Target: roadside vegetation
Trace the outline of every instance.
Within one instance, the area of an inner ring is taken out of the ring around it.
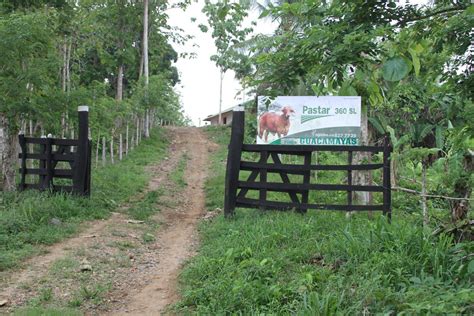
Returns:
[[[179,312],[205,314],[299,314],[303,315],[360,314],[474,314],[474,257],[472,199],[474,160],[472,81],[472,41],[465,36],[472,28],[474,7],[470,1],[432,1],[425,3],[385,1],[345,0],[324,1],[302,0],[298,1],[265,1],[250,5],[245,2],[206,2],[203,11],[209,20],[200,29],[210,32],[218,49],[211,58],[222,71],[233,70],[245,88],[259,96],[360,96],[362,101],[360,142],[364,145],[378,145],[388,136],[393,147],[391,159],[391,178],[393,221],[390,225],[381,214],[361,212],[347,216],[343,212],[311,211],[306,214],[237,209],[235,218],[227,219],[219,216],[201,225],[202,244],[198,255],[186,267],[182,275],[182,300],[175,306]],[[228,138],[222,130],[210,128],[210,136],[221,144],[207,183],[207,204],[210,209],[222,208],[224,192],[224,171]],[[254,33],[244,21],[252,7],[260,11],[259,19],[268,18],[275,24],[275,31],[264,34]],[[342,172],[322,172],[312,173],[312,182],[346,184],[347,176]],[[253,143],[257,133],[254,101],[244,104],[251,117],[246,121],[246,143]],[[309,201],[333,204],[344,201],[345,191],[339,194],[312,192]],[[380,184],[380,174],[355,172],[353,182],[360,184]],[[323,164],[343,164],[346,158],[332,153],[319,153],[313,160]],[[380,203],[380,195],[354,194],[354,201],[359,204]],[[381,156],[356,154],[353,163],[380,162]],[[285,194],[269,192],[268,200],[286,199]],[[285,163],[302,163],[295,158],[281,156]],[[245,152],[244,159],[256,161],[256,157]],[[268,174],[269,181],[279,181],[277,176]]]
[[[149,166],[166,158],[167,142],[162,129],[153,130],[151,137],[143,142],[133,153],[119,163],[93,170],[93,194],[90,199],[78,198],[72,196],[33,192],[18,193],[17,204],[10,204],[18,219],[27,228],[15,235],[5,236],[16,242],[26,255],[31,256],[44,249],[44,245],[57,242],[76,233],[81,230],[81,223],[93,219],[105,219],[110,216],[112,211],[123,213],[125,216],[104,227],[99,235],[84,235],[84,244],[76,246],[69,251],[68,255],[54,261],[41,276],[27,280],[18,285],[21,293],[28,292],[27,299],[20,309],[12,309],[14,315],[79,315],[90,312],[104,311],[111,306],[108,298],[115,291],[120,291],[116,282],[125,279],[133,283],[133,277],[129,273],[133,266],[155,249],[156,234],[161,224],[154,217],[161,209],[163,192],[162,188],[145,190],[151,176]],[[18,211],[24,207],[23,203],[37,203],[43,200],[52,201],[43,207],[35,208],[30,217],[20,217]],[[11,258],[10,265],[3,267],[6,279],[10,270],[5,270],[26,258],[21,251],[15,258],[14,249],[2,249],[2,254]],[[36,241],[24,236],[40,236]],[[19,199],[20,195],[28,195],[28,200]],[[9,218],[1,217],[1,223],[7,222]],[[29,220],[38,221],[34,226]],[[28,251],[28,249],[40,249],[37,251]]]
[[[24,192],[2,192],[0,196],[0,272],[20,265],[21,260],[39,253],[43,251],[45,245],[50,245],[76,233],[84,221],[107,218],[110,213],[142,190],[148,182],[150,174],[145,171],[145,167],[158,161],[164,157],[167,146],[163,130],[155,129],[150,138],[142,142],[140,146],[121,162],[93,169],[92,176],[92,193],[90,198],[75,197],[67,194],[51,194],[47,192],[28,191]],[[129,208],[130,217],[137,219],[145,219],[154,211],[141,205]],[[146,201],[156,201],[158,192],[149,192],[141,203],[149,205]]]
[[[258,314],[262,313],[311,315],[377,313],[437,314],[474,312],[472,282],[474,277],[473,244],[469,241],[456,243],[450,235],[433,235],[433,227],[423,227],[419,213],[419,204],[415,201],[409,209],[399,198],[394,198],[393,222],[389,225],[383,216],[376,214],[372,220],[368,219],[366,213],[357,214],[347,219],[345,213],[325,211],[309,211],[305,216],[292,212],[279,212],[237,209],[235,218],[229,220],[220,215],[211,221],[203,222],[200,227],[202,241],[199,254],[189,262],[181,276],[182,300],[176,307],[178,312],[205,314]],[[213,155],[212,171],[206,184],[207,206],[210,210],[222,207],[223,188],[228,129],[209,128],[209,137],[220,144],[220,150]]]

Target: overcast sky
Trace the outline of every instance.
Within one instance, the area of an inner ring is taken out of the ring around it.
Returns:
[[[205,14],[201,12],[204,0],[199,0],[198,3],[193,2],[184,13],[181,9],[170,9],[168,13],[170,25],[179,27],[184,30],[185,34],[193,35],[195,38],[191,40],[184,46],[173,44],[173,46],[178,53],[187,52],[193,52],[197,54],[197,58],[189,59],[180,58],[176,64],[179,72],[181,82],[177,88],[180,94],[186,115],[190,117],[196,126],[200,121],[209,115],[218,113],[219,105],[219,70],[209,58],[216,52],[210,29],[207,33],[202,33],[198,27],[200,23],[208,24]],[[224,78],[223,89],[223,101],[222,108],[223,110],[234,106],[242,102],[241,86],[235,78],[233,71],[227,71]],[[271,34],[275,26],[267,19],[263,20],[259,20],[256,29],[260,33]],[[257,20],[258,12],[252,12],[248,19],[248,24],[252,20]],[[430,0],[412,0],[411,3],[426,4]],[[194,17],[198,20],[193,23],[190,19]],[[193,47],[193,44],[198,44],[198,47]]]

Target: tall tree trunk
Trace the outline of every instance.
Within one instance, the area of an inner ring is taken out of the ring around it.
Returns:
[[[145,122],[144,126],[145,130],[145,137],[148,138],[150,137],[150,122],[149,111],[147,108],[145,115]]]
[[[71,90],[71,84],[70,63],[72,46],[72,42],[70,40],[67,46],[66,67],[66,93],[68,97],[67,99],[66,106],[66,112],[65,116],[66,120],[65,125],[65,135],[69,135],[70,130],[69,121],[69,109],[68,111],[69,105],[69,97]]]
[[[15,174],[17,162],[18,153],[17,140],[17,131],[11,126],[9,121],[7,117],[4,113],[0,113],[0,158],[1,170],[0,189],[4,191],[12,191],[16,189],[15,180]]]
[[[72,43],[70,40],[67,46],[66,67],[66,90],[68,94],[70,93],[71,89],[71,84],[70,65],[71,55],[72,47]]]
[[[66,36],[64,36],[64,41],[61,48],[62,53],[63,57],[63,61],[61,77],[61,87],[63,92],[66,92],[66,87],[67,67],[67,45]],[[65,113],[64,111],[61,115],[61,138],[64,138],[65,134],[65,128],[66,120]]]
[[[61,78],[61,83],[62,91],[68,95],[69,95],[71,87],[70,72],[70,64],[72,44],[65,35],[64,42],[62,46],[63,62]],[[69,132],[69,125],[68,108],[68,104],[66,101],[66,107],[65,111],[61,116],[61,138],[65,138]]]
[[[141,79],[143,75],[144,62],[144,58],[142,53],[140,58],[139,73],[139,79]],[[143,40],[143,37],[142,38]]]
[[[143,73],[145,81],[145,86],[148,86],[149,82],[149,73],[148,52],[148,14],[149,0],[144,0],[144,4],[143,23]]]
[[[102,139],[102,166],[105,166],[106,162],[106,140],[105,135]]]
[[[66,37],[64,37],[64,42],[62,46],[63,61],[62,74],[61,76],[62,90],[64,93],[66,90],[66,84],[67,68],[66,63],[67,65],[67,46]]]
[[[61,138],[65,138],[66,124],[66,120],[65,113],[62,113],[61,116]]]
[[[143,26],[143,68],[144,66],[143,72],[145,83],[145,96],[147,104],[146,115],[144,125],[144,138],[150,138],[149,125],[148,99],[149,74],[148,46],[148,16],[149,0],[144,0]]]
[[[134,145],[138,146],[139,142],[140,132],[140,120],[139,115],[137,115],[136,132],[136,144]]]
[[[118,69],[117,83],[116,94],[116,99],[117,101],[121,101],[123,98],[123,80],[124,66],[122,65],[120,65]]]

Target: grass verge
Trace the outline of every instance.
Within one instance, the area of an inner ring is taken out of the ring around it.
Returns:
[[[38,253],[41,249],[40,245],[48,245],[59,241],[77,232],[81,222],[89,220],[107,218],[116,207],[144,188],[148,182],[150,175],[145,172],[145,166],[149,164],[160,160],[164,156],[167,146],[162,130],[157,129],[149,139],[143,141],[140,146],[121,162],[101,168],[94,169],[92,173],[92,194],[90,199],[61,194],[50,194],[33,191],[6,193],[0,193],[0,271],[4,271],[18,265],[22,259]],[[147,215],[149,212],[142,210],[131,215],[139,218]],[[148,200],[156,200],[155,196],[150,196]]]
[[[474,313],[472,282],[474,278],[473,243],[454,243],[450,237],[444,235],[433,237],[430,230],[421,227],[417,216],[395,210],[394,220],[390,226],[381,216],[372,221],[361,215],[348,219],[342,213],[310,211],[305,215],[237,209],[235,219],[227,220],[220,216],[211,221],[202,223],[200,229],[202,242],[199,254],[188,263],[181,276],[182,300],[175,306],[178,313],[219,314],[298,314],[305,315],[399,313],[418,314]],[[221,148],[213,157],[212,171],[206,185],[207,207],[211,209],[222,206],[225,160],[228,135],[218,128],[208,129],[209,137],[220,144]]]

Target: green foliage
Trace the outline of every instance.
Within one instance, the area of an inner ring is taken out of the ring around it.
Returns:
[[[144,198],[127,210],[127,211],[133,219],[140,220],[144,220],[148,219],[151,215],[155,214],[159,209],[157,203],[162,192],[155,191],[147,192]]]
[[[250,72],[251,66],[247,55],[243,51],[239,50],[239,44],[245,41],[246,37],[252,30],[252,28],[246,27],[242,27],[241,25],[247,15],[248,4],[245,1],[237,2],[227,0],[223,1],[213,2],[206,0],[202,11],[208,16],[208,23],[212,30],[212,34],[217,50],[217,54],[210,57],[224,72],[229,69],[233,69],[236,73],[237,77],[241,78]],[[200,24],[200,27],[203,32],[207,32],[208,26]]]
[[[165,9],[168,5],[166,1],[150,0],[149,64],[151,85],[147,99],[144,99],[143,84],[140,80],[142,47],[143,2],[91,0],[77,2],[65,1],[4,1],[0,6],[0,106],[0,112],[8,116],[8,133],[17,134],[20,121],[31,119],[36,126],[35,134],[39,136],[39,130],[43,129],[54,135],[61,135],[66,127],[60,123],[63,117],[70,118],[65,123],[72,127],[76,122],[76,110],[78,105],[90,105],[91,111],[92,135],[124,131],[125,121],[136,123],[136,115],[143,115],[145,109],[155,109],[161,119],[178,123],[185,121],[178,95],[172,88],[179,80],[176,68],[171,64],[177,60],[177,54],[168,42],[172,39],[184,41],[188,38],[169,30]],[[123,78],[124,102],[115,101],[119,65],[125,69]]]
[[[26,14],[16,13],[5,16],[0,15],[0,49],[2,53],[0,57],[0,111],[9,115],[11,119],[27,113],[45,111],[44,94],[48,93],[54,84],[55,66],[56,68],[58,60],[54,55],[54,38],[50,31],[55,28],[54,14],[49,15],[42,12],[35,12]]]
[[[471,147],[451,142],[452,129],[458,132],[466,128],[472,130],[472,79],[472,56],[469,52],[470,42],[468,37],[458,35],[468,33],[474,26],[472,15],[473,7],[469,1],[436,1],[427,5],[421,5],[390,1],[341,0],[331,1],[304,0],[300,1],[270,1],[258,5],[262,10],[261,18],[270,17],[278,24],[276,31],[270,36],[257,35],[246,40],[252,71],[241,80],[246,85],[254,88],[259,95],[358,95],[362,97],[362,112],[369,117],[372,141],[380,143],[384,135],[388,133],[395,149],[393,166],[396,180],[401,171],[395,167],[400,158],[413,159],[415,163],[422,161],[425,167],[429,167],[438,159],[444,160],[444,173],[455,175],[459,181],[453,179],[451,188],[446,188],[442,180],[433,186],[437,193],[449,191],[449,195],[464,196],[459,183],[466,183],[465,176],[472,172],[464,162],[466,157],[472,153],[472,134],[464,139]],[[464,166],[462,173],[457,166]]]
[[[176,168],[170,176],[171,180],[180,188],[178,189],[183,189],[187,184],[184,173],[187,163],[189,159],[188,155],[185,153],[180,159]]]
[[[206,190],[206,207],[210,210],[214,210],[217,208],[222,208],[224,192],[224,188],[222,180],[224,179],[225,171],[225,162],[227,158],[227,152],[223,146],[228,144],[230,129],[224,126],[209,126],[205,128],[210,140],[220,145],[219,149],[216,154],[211,156],[211,164],[216,167],[212,173],[215,176],[208,177],[206,180],[205,192]]]
[[[398,217],[392,225],[387,225],[384,219],[372,222],[360,217],[349,222],[340,214],[321,212],[311,212],[303,217],[293,213],[271,213],[263,214],[257,211],[238,210],[236,219],[230,221],[220,217],[214,223],[204,224],[201,228],[203,243],[200,253],[188,266],[182,275],[183,299],[179,306],[185,311],[191,310],[204,314],[215,314],[240,312],[245,314],[264,313],[276,314],[297,313],[319,315],[330,313],[357,314],[364,310],[371,313],[472,313],[470,282],[469,261],[462,258],[472,250],[472,245],[466,244],[453,245],[448,237],[432,238],[410,223],[410,217]]]
[[[415,214],[404,213],[396,200],[393,221],[391,225],[381,216],[369,221],[364,215],[356,215],[349,219],[339,212],[310,211],[303,216],[292,212],[266,212],[238,209],[235,218],[229,220],[221,216],[201,224],[201,247],[198,255],[189,262],[181,276],[182,300],[174,307],[177,313],[217,314],[290,314],[313,315],[345,314],[349,315],[365,313],[376,314],[444,314],[473,313],[472,281],[474,277],[473,261],[469,255],[473,250],[472,242],[456,243],[447,235],[433,236],[432,232],[419,225],[420,218]],[[207,206],[212,209],[222,206],[225,148],[229,138],[220,128],[208,128],[209,137],[222,146],[212,157],[212,173],[206,183]],[[321,155],[321,163],[334,163],[334,157]]]
[[[60,309],[50,308],[34,307],[30,307],[28,308],[21,309],[13,314],[13,315],[18,316],[42,316],[46,315],[51,316],[78,316],[83,314],[81,313],[71,309]]]
[[[386,61],[383,66],[382,69],[383,74],[383,78],[388,81],[399,81],[407,76],[410,71],[410,65],[406,62],[404,58],[400,57],[396,57]]]

